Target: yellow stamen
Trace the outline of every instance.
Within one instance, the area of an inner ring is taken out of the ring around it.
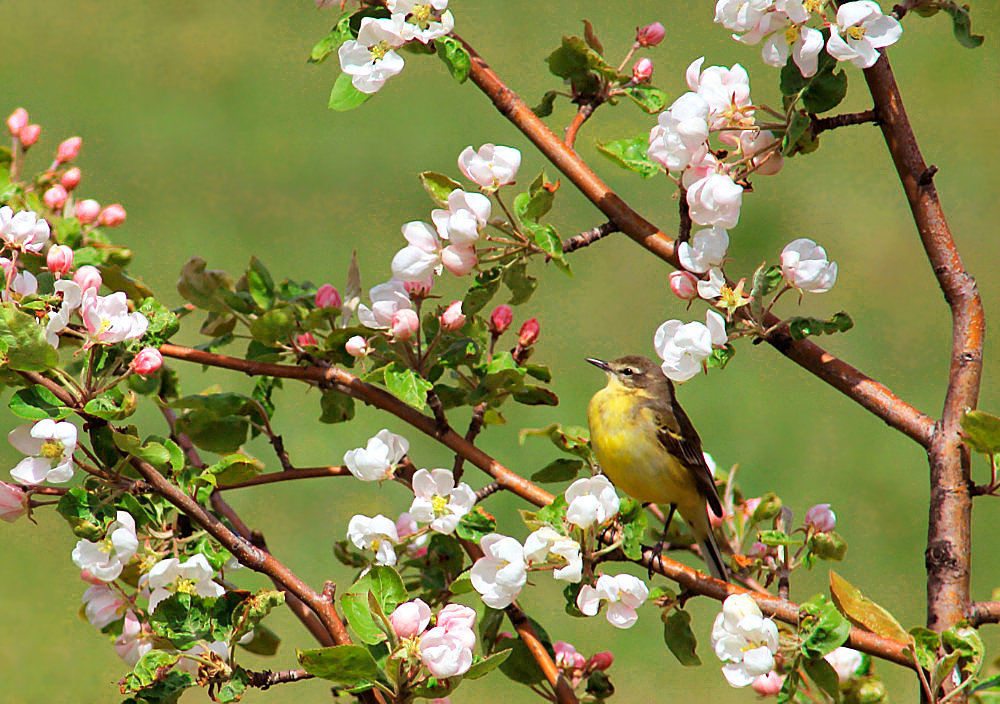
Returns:
[[[386,54],[391,50],[386,41],[382,41],[376,44],[375,44],[368,48],[373,61],[378,61],[384,58]]]
[[[175,583],[174,590],[177,593],[196,594],[196,587],[195,589],[196,580],[182,578],[178,578]]]
[[[859,26],[852,26],[847,29],[847,35],[851,38],[855,40],[860,40],[864,37],[866,33],[866,28]]]
[[[448,501],[447,497],[436,495],[431,500],[432,507],[435,517],[440,517],[448,514],[449,512],[447,508]]]
[[[62,442],[54,438],[49,438],[43,442],[40,453],[41,456],[51,460],[58,458],[60,458],[64,451],[65,447]]]

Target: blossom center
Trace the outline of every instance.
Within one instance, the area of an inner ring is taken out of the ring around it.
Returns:
[[[863,39],[866,33],[866,29],[861,26],[852,26],[847,28],[846,32],[849,38],[856,40],[860,40]]]
[[[430,5],[424,4],[414,6],[410,16],[411,23],[418,25],[423,29],[427,29],[430,23],[433,9]]]
[[[373,62],[377,62],[383,59],[391,49],[386,41],[383,40],[369,47],[368,48]]]
[[[196,580],[185,578],[178,578],[175,583],[174,589],[175,593],[181,593],[194,595],[196,592]]]
[[[112,540],[110,537],[106,537],[98,543],[98,549],[102,552],[109,555],[114,549],[114,545]]]
[[[63,454],[65,447],[62,442],[54,438],[49,438],[43,442],[40,452],[41,456],[51,460],[57,459]]]
[[[376,551],[378,550],[382,542],[383,541],[379,538],[376,537],[371,539],[371,548]]]
[[[800,33],[798,26],[793,23],[787,23],[785,30],[785,37],[787,45],[791,47],[798,42]]]
[[[434,495],[431,500],[432,511],[437,518],[448,514],[449,512],[447,507],[448,503],[448,498],[440,495]]]

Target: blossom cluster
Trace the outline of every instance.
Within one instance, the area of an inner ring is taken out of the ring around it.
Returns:
[[[390,615],[389,620],[395,635],[401,640],[400,647],[393,655],[404,660],[418,660],[432,676],[441,679],[461,675],[467,672],[472,664],[476,637],[474,629],[477,612],[469,607],[452,603],[445,606],[437,613],[434,627],[428,628],[432,617],[430,607],[419,598],[399,605]]]

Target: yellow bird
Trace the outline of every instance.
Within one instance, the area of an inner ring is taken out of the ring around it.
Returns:
[[[713,577],[728,582],[728,574],[709,522],[706,501],[716,515],[721,517],[723,512],[713,479],[704,458],[700,438],[676,399],[673,385],[655,362],[642,356],[631,355],[609,362],[590,358],[586,360],[607,373],[608,385],[593,396],[588,407],[588,419],[594,452],[604,472],[618,489],[643,503],[669,504],[670,508],[664,529],[664,538],[675,510],[687,521]],[[662,539],[656,548],[657,556],[664,545]]]

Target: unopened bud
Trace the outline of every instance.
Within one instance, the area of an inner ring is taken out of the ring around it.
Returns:
[[[464,276],[470,273],[475,267],[478,261],[477,253],[473,245],[449,245],[442,250],[441,256],[442,266],[455,276]]]
[[[126,210],[119,204],[112,204],[104,208],[100,213],[98,217],[98,224],[105,227],[114,227],[123,223],[126,219]]]
[[[869,679],[862,684],[857,690],[856,699],[860,704],[879,704],[887,700],[887,693],[883,683],[875,679]]]
[[[71,191],[77,187],[81,179],[81,170],[77,167],[71,167],[63,174],[60,180],[60,184],[68,191]]]
[[[665,28],[663,24],[657,21],[645,26],[641,28],[637,28],[636,37],[636,43],[643,47],[650,47],[658,45],[665,38]]]
[[[614,660],[614,655],[609,651],[604,651],[593,655],[588,662],[588,669],[592,671],[605,671],[611,666]]]
[[[299,347],[316,346],[318,345],[317,339],[309,331],[296,336],[295,340]]]
[[[83,265],[75,273],[72,280],[80,287],[81,292],[85,291],[89,288],[99,289],[102,284],[102,278],[98,269],[91,265]]]
[[[511,325],[513,317],[513,312],[510,306],[506,304],[501,304],[492,311],[489,322],[489,329],[492,334],[497,336],[501,334]]]
[[[19,107],[8,117],[7,122],[8,129],[11,135],[16,137],[28,125],[29,119],[29,115],[25,109]]]
[[[55,210],[59,210],[64,206],[68,196],[66,189],[61,184],[56,184],[46,190],[43,196],[43,200],[50,209]]]
[[[519,338],[518,342],[521,347],[527,347],[532,345],[538,340],[540,329],[539,321],[535,318],[531,318],[522,325],[519,331]]]
[[[146,347],[137,353],[132,363],[132,367],[138,375],[145,376],[151,374],[160,369],[163,363],[163,359],[161,354],[158,349],[151,347]]]
[[[391,320],[391,333],[394,339],[401,341],[405,341],[411,338],[417,330],[420,323],[418,315],[414,310],[407,308],[403,308],[394,313]]]
[[[807,544],[808,549],[818,557],[825,560],[838,561],[842,560],[846,554],[847,544],[841,536],[835,532],[831,531],[823,533],[817,533],[811,536]]]
[[[370,353],[371,349],[367,341],[363,336],[355,335],[348,339],[345,344],[345,348],[348,354],[356,358],[361,358],[366,356]]]
[[[747,500],[746,506],[754,522],[760,523],[772,519],[780,513],[783,507],[783,502],[774,492],[768,492],[758,499],[758,504],[752,509],[750,509],[750,503],[753,499]]]
[[[16,520],[21,516],[27,514],[28,503],[28,499],[27,495],[22,488],[16,485],[3,482],[0,482],[0,520],[7,522],[12,522]]]
[[[340,308],[342,301],[339,291],[332,285],[328,283],[321,286],[317,291],[315,297],[315,303],[318,308]]]
[[[90,224],[96,220],[101,211],[101,206],[96,200],[88,199],[77,203],[74,209],[74,213],[76,217],[81,224]]]
[[[672,293],[679,298],[683,300],[692,300],[698,297],[697,284],[698,279],[692,274],[686,271],[673,271],[669,276],[669,286]]]
[[[751,684],[753,690],[762,696],[776,696],[780,691],[783,685],[785,677],[772,670],[764,675],[759,675]]]
[[[34,124],[29,124],[20,130],[18,136],[24,148],[27,148],[35,144],[39,140],[41,129],[40,125]]]
[[[430,294],[434,281],[433,273],[425,279],[420,281],[410,281],[404,282],[404,287],[411,298],[423,298]]]
[[[66,163],[76,158],[79,152],[83,140],[79,136],[74,136],[63,141],[59,146],[57,152],[56,161],[60,163]]]
[[[447,332],[453,332],[461,329],[466,324],[466,317],[462,311],[462,301],[453,301],[440,316],[440,321],[441,329]]]
[[[653,73],[653,62],[647,58],[640,58],[634,65],[632,73],[632,78],[635,83],[641,83],[649,81]]]
[[[70,247],[63,245],[52,245],[47,253],[46,260],[46,265],[49,271],[59,278],[68,273],[72,267],[74,256],[74,252]]]
[[[830,508],[830,503],[818,504],[809,509],[805,516],[805,522],[807,526],[812,526],[817,532],[828,532],[833,530],[836,526],[836,515]]]

